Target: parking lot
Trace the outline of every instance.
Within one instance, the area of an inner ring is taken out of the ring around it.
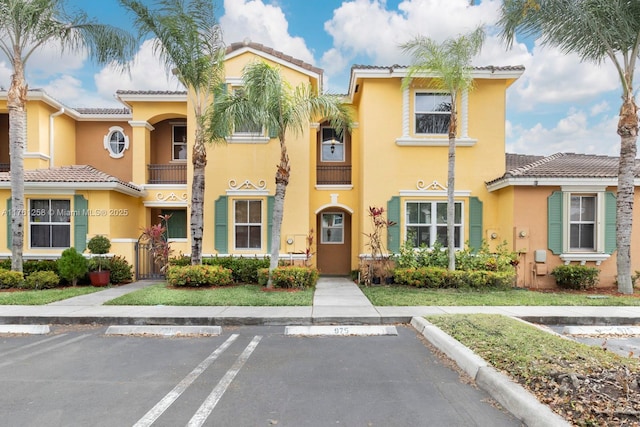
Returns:
[[[487,394],[471,385],[445,360],[434,354],[415,330],[407,326],[398,326],[396,336],[285,336],[283,327],[225,327],[219,336],[166,338],[143,336],[106,336],[104,327],[57,327],[48,335],[36,336],[16,335],[0,337],[0,373],[2,393],[0,416],[3,425],[38,426],[174,426],[178,425],[201,426],[434,426],[518,426],[517,420],[494,405]]]

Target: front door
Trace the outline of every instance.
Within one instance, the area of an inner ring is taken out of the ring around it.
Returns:
[[[351,270],[351,216],[346,211],[330,209],[320,213],[317,218],[318,241],[317,248],[317,265],[321,275],[349,275]]]

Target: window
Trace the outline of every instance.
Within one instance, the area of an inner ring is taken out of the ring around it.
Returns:
[[[262,202],[259,200],[237,200],[234,202],[235,234],[235,249],[260,249],[262,240]]]
[[[340,244],[344,243],[344,217],[342,213],[323,213],[321,219],[322,228],[321,233],[321,244]]]
[[[422,247],[420,246],[432,247],[437,242],[447,247],[447,202],[407,202],[406,207],[406,235],[408,240],[413,242],[413,247]],[[454,244],[456,248],[462,248],[461,241],[463,235],[462,216],[462,203],[456,201],[454,211]]]
[[[105,149],[108,150],[110,157],[115,158],[122,158],[124,155],[124,151],[129,148],[129,139],[124,133],[124,129],[118,126],[114,126],[109,128],[109,133],[104,137],[103,144]]]
[[[451,95],[444,93],[416,93],[414,106],[415,114],[415,134],[448,134],[451,110]]]
[[[345,162],[344,143],[343,138],[338,136],[334,128],[326,127],[321,127],[321,162]]]
[[[183,239],[187,238],[187,211],[184,209],[166,209],[161,211],[162,215],[172,215],[167,222],[167,238],[172,239]]]
[[[263,136],[262,128],[259,124],[253,123],[249,121],[236,121],[234,124],[234,136],[247,137],[259,137]],[[234,87],[233,90],[234,96],[243,97],[244,93],[242,87]]]
[[[30,201],[29,215],[30,233],[30,246],[33,248],[66,248],[70,247],[70,223],[71,217],[70,204],[70,200],[60,200],[34,199]]]
[[[181,124],[182,125],[172,125],[172,160],[185,161],[187,158],[187,145],[186,138],[187,140],[186,126]]]
[[[592,251],[596,250],[596,208],[597,204],[595,195],[579,195],[571,194],[570,199],[569,232],[569,251],[579,251],[583,250]]]

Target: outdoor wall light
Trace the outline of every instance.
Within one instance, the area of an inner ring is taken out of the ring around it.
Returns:
[[[491,239],[493,240],[497,239],[498,235],[496,232],[492,232],[490,236]]]
[[[527,235],[526,231],[522,230],[519,233],[519,237],[522,238],[526,237]]]

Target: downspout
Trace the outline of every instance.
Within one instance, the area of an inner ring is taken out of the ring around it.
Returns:
[[[62,106],[59,111],[51,114],[49,120],[49,170],[54,166],[54,118],[64,113],[65,110]]]

